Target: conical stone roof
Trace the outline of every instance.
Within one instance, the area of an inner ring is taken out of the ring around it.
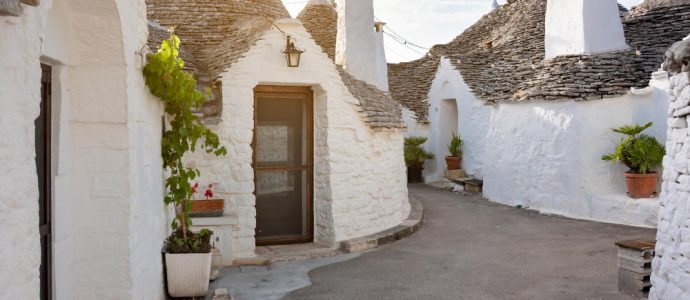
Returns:
[[[259,37],[272,26],[272,21],[290,16],[280,0],[146,0],[148,20],[166,27],[175,26],[175,32],[180,36],[184,50],[183,54],[189,68],[203,81],[213,81],[227,68],[249,50]]]
[[[337,22],[338,16],[335,9],[328,1],[322,0],[316,1],[312,0],[300,13],[297,18],[301,21],[314,40],[331,59],[335,59],[337,28]]]

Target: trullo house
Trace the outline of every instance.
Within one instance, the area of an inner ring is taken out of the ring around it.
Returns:
[[[690,0],[671,1],[647,0],[628,11],[614,0],[517,0],[497,7],[447,44],[434,46],[425,57],[415,61],[389,65],[390,90],[393,97],[404,105],[404,118],[408,128],[407,135],[427,136],[429,140],[426,145],[436,158],[427,162],[425,178],[430,182],[443,180],[447,145],[454,131],[464,139],[463,167],[469,176],[483,180],[483,195],[490,200],[513,206],[520,205],[546,212],[584,219],[651,227],[656,227],[659,205],[658,197],[641,201],[627,196],[622,167],[600,161],[601,156],[614,148],[619,137],[609,129],[632,123],[656,123],[648,132],[665,141],[668,107],[668,75],[660,69],[666,49],[690,34]]]
[[[9,0],[0,2],[0,97],[3,107],[0,117],[3,138],[0,160],[7,189],[0,192],[0,237],[4,242],[0,258],[0,299],[164,299],[161,249],[170,224],[169,213],[162,201],[164,192],[160,142],[165,122],[161,102],[148,93],[141,73],[147,57],[173,25],[183,44],[183,57],[203,88],[212,87],[214,98],[199,113],[218,134],[229,151],[225,158],[189,157],[189,164],[201,168],[200,184],[213,184],[216,195],[226,200],[224,217],[197,221],[197,226],[211,227],[216,230],[217,264],[229,265],[235,260],[255,256],[255,245],[312,242],[328,247],[337,247],[340,242],[382,231],[400,224],[409,213],[403,154],[404,125],[400,106],[387,92],[386,65],[380,33],[376,32],[371,1],[341,1],[337,10],[327,1],[312,1],[301,20],[291,19],[279,0],[148,1],[126,0]],[[284,51],[290,42],[302,52],[298,66],[289,67]],[[326,41],[337,46],[328,47],[318,41]],[[321,23],[333,25],[322,31]]]

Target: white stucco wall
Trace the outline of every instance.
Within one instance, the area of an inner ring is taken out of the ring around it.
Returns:
[[[0,299],[39,299],[39,270],[41,259],[38,222],[38,194],[36,169],[34,159],[34,120],[39,116],[41,70],[38,61],[40,54],[40,43],[39,36],[46,19],[47,11],[45,7],[25,7],[21,17],[0,17],[0,37],[3,41],[0,45],[0,83],[0,104],[3,108],[0,114],[0,131],[5,138],[0,140],[0,166],[4,171],[0,177],[9,187],[0,191],[0,236],[4,246],[0,248]]]
[[[457,99],[459,119],[458,131],[465,142],[463,165],[468,174],[484,180],[484,196],[493,201],[509,205],[522,205],[545,212],[583,219],[651,227],[655,227],[658,205],[658,199],[631,199],[627,197],[623,174],[625,168],[599,160],[601,156],[613,150],[620,137],[609,129],[627,124],[653,121],[656,125],[646,132],[664,140],[666,135],[667,81],[661,76],[651,82],[652,87],[622,97],[584,102],[564,101],[550,102],[536,101],[487,105],[474,97],[458,71],[453,68],[447,58],[442,60],[431,89],[429,115],[431,123],[430,142],[427,147],[437,158],[427,164],[425,172],[427,182],[442,179],[445,163],[442,158],[448,153],[444,145],[439,144],[439,130],[440,103],[447,99]]]
[[[652,264],[653,272],[651,279],[652,286],[649,299],[690,299],[690,247],[690,190],[690,131],[688,127],[689,115],[674,114],[675,110],[690,107],[690,85],[689,81],[690,73],[686,72],[676,75],[670,79],[670,100],[668,138],[666,144],[667,154],[664,160],[664,169],[661,202],[662,207],[659,219],[655,257]]]
[[[616,0],[548,0],[545,24],[545,58],[549,59],[557,56],[577,54],[594,54],[629,48],[625,41],[624,33],[617,2]]]
[[[229,150],[228,157],[218,158],[200,156],[192,160],[202,170],[201,182],[216,183],[216,192],[227,201],[226,212],[236,212],[239,217],[239,229],[235,234],[234,252],[239,257],[253,256],[255,245],[254,237],[256,224],[255,216],[254,173],[252,166],[252,152],[254,87],[258,85],[290,85],[311,86],[314,91],[315,129],[314,203],[315,219],[315,241],[324,244],[332,244],[339,241],[380,231],[399,224],[409,213],[402,143],[404,131],[373,131],[362,119],[358,111],[358,100],[353,97],[343,83],[334,64],[313,40],[297,20],[285,19],[278,21],[278,26],[293,37],[297,46],[307,50],[303,57],[299,68],[288,68],[280,51],[284,44],[284,35],[275,29],[268,31],[244,57],[237,62],[222,76],[223,100],[223,111],[222,122],[213,127]]]
[[[136,53],[147,40],[144,1],[41,1],[39,8],[27,7],[21,17],[0,17],[0,36],[13,43],[2,43],[0,98],[5,106],[0,119],[7,136],[14,136],[11,147],[3,147],[0,162],[8,171],[2,181],[13,182],[12,197],[3,196],[0,208],[0,222],[9,222],[0,234],[9,246],[3,248],[7,263],[1,262],[0,299],[38,299],[40,254],[38,234],[37,180],[34,159],[34,120],[37,116],[40,99],[40,61],[53,66],[52,116],[53,170],[53,288],[56,299],[164,299],[160,250],[165,234],[166,221],[162,201],[162,170],[160,160],[161,106],[146,91],[141,74],[142,62]]]

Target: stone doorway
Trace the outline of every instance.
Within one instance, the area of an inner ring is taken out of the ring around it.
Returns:
[[[52,240],[52,198],[51,137],[52,129],[51,122],[52,70],[51,66],[45,64],[41,64],[42,73],[41,82],[41,92],[40,113],[38,117],[34,122],[35,126],[35,147],[36,155],[35,160],[38,180],[39,202],[39,227],[41,250],[40,283],[40,299],[45,300],[52,299],[52,281],[53,260],[52,249],[53,245]]]
[[[258,86],[255,90],[255,125],[253,145],[253,166],[255,174],[256,216],[256,245],[308,243],[313,241],[313,93],[310,87]]]

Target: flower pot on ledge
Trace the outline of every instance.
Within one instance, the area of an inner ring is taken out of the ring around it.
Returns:
[[[446,156],[445,159],[447,166],[447,170],[457,170],[461,169],[462,157]]]
[[[649,198],[653,197],[656,193],[657,185],[658,173],[639,174],[626,172],[625,174],[626,182],[628,189],[628,193],[631,198]]]
[[[224,199],[212,199],[208,200],[191,200],[192,208],[189,216],[193,218],[206,217],[221,217],[224,212]]]

